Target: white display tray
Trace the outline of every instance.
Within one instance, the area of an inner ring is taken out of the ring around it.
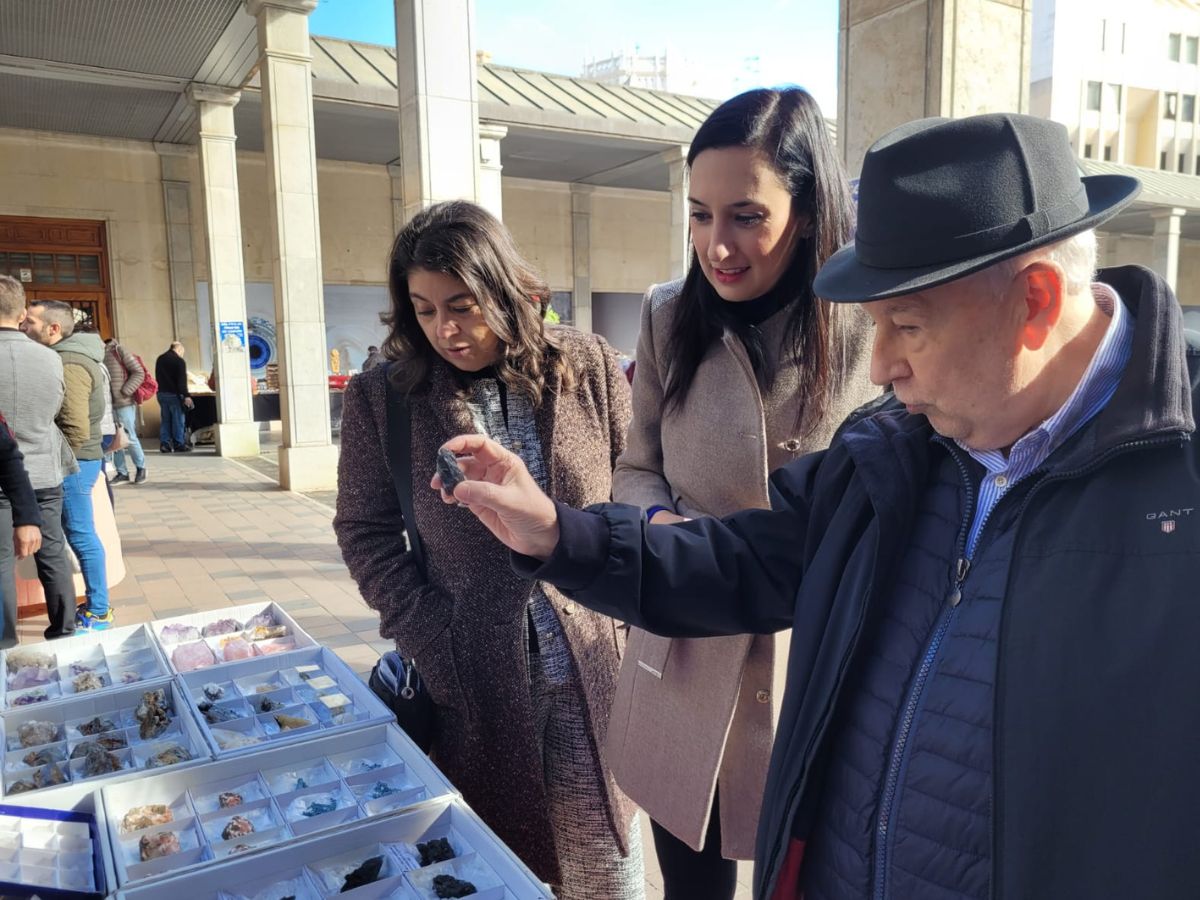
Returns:
[[[216,759],[261,751],[264,747],[299,742],[316,736],[394,721],[394,715],[335,652],[318,646],[302,650],[227,663],[221,666],[177,676],[190,700],[189,706]],[[205,685],[215,686],[222,692],[206,713],[210,716],[237,714],[238,718],[210,723],[199,707],[206,702]],[[311,726],[282,731],[275,718],[279,713],[312,722]],[[224,748],[213,732],[224,736],[257,741],[243,746]],[[340,703],[331,710],[321,697],[336,700],[340,697],[350,702],[343,708]],[[314,665],[319,672],[304,671],[305,677],[299,672]]]
[[[53,641],[19,646],[0,652],[0,709],[21,709],[60,701],[78,696],[73,681],[83,673],[78,667],[82,665],[93,671],[105,686],[84,693],[95,695],[170,674],[166,660],[148,626],[143,624],[102,631],[92,631]],[[32,652],[47,656],[55,665],[42,673],[50,682],[23,688],[8,688],[19,673],[8,671],[9,660]],[[45,700],[34,700],[39,694],[45,696]]]
[[[125,886],[221,866],[234,848],[243,843],[252,848],[235,855],[236,860],[353,822],[386,815],[455,794],[453,786],[397,726],[376,725],[341,734],[324,736],[289,746],[274,746],[254,754],[145,777],[135,782],[103,786],[97,793],[96,810],[110,884]],[[130,808],[159,803],[172,807],[173,822],[133,832],[133,838],[121,833],[121,822]],[[180,853],[144,864],[136,855],[140,834],[174,830],[180,835]],[[302,804],[308,796],[330,794],[334,788],[349,802],[332,812],[311,818],[288,814],[293,803]],[[222,840],[220,830],[244,808],[256,831],[242,839]],[[244,799],[240,807],[219,808],[218,797],[225,791],[236,791]],[[396,791],[372,800],[370,790],[380,780]],[[296,791],[294,779],[304,777],[309,787]]]
[[[118,900],[249,900],[272,888],[283,889],[297,898],[402,898],[406,900],[433,900],[435,895],[427,886],[436,874],[447,874],[473,881],[478,890],[471,900],[554,900],[550,889],[539,881],[472,811],[456,799],[430,804],[392,816],[347,826],[334,833],[322,834],[264,852],[175,877],[128,888],[117,893]],[[417,859],[405,860],[415,842],[447,837],[457,853],[456,859],[426,867],[404,870]],[[381,880],[342,894],[338,890],[345,872],[372,856],[384,857]]]
[[[2,795],[17,803],[25,802],[25,798],[82,784],[91,785],[98,781],[127,780],[144,775],[148,760],[168,744],[177,743],[190,751],[192,759],[172,767],[188,766],[211,759],[211,753],[202,734],[188,710],[188,699],[172,679],[159,679],[104,693],[86,693],[58,703],[37,705],[4,712],[0,717],[0,739],[4,755],[1,772]],[[145,742],[139,737],[139,726],[133,714],[145,691],[164,689],[173,711],[169,729]],[[71,753],[78,744],[103,737],[123,741],[126,746],[110,750],[123,766],[120,770],[102,775],[82,777],[82,760],[70,760]],[[21,727],[34,721],[57,725],[53,742],[22,747],[19,736]],[[67,783],[11,793],[10,786],[19,781],[33,782],[35,772],[48,773],[52,766],[71,780]],[[101,734],[81,733],[77,726],[96,717],[109,720],[116,728]],[[49,760],[31,768],[25,764],[24,756],[44,750]]]
[[[303,630],[291,616],[280,605],[273,602],[259,603],[230,607],[156,620],[150,626],[172,673],[186,674],[192,671],[206,671],[216,666],[225,665],[239,660],[225,660],[221,642],[242,632],[240,628],[257,615],[269,614],[277,625],[285,626],[288,631],[286,637],[276,640],[251,640],[248,634],[242,634],[253,658],[266,657],[276,654],[263,652],[267,648],[278,647],[280,641],[291,643],[282,652],[316,646],[317,642]],[[204,665],[182,670],[176,662],[175,652],[184,644],[203,644],[213,656],[213,661]],[[207,637],[203,636],[204,628],[230,618],[239,624],[239,631]],[[164,632],[169,626],[194,628],[199,634],[195,637],[186,637],[181,640],[169,631],[165,639]]]

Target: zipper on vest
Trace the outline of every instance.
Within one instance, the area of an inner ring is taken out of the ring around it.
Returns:
[[[949,629],[962,598],[962,588],[971,567],[971,561],[965,549],[976,504],[975,490],[966,465],[952,452],[962,475],[967,498],[957,546],[957,558],[951,573],[950,585],[945,606],[940,614],[909,689],[889,759],[875,828],[874,881],[873,900],[886,900],[888,889],[888,866],[892,819],[901,770],[907,757],[908,742],[925,687],[942,643]]]

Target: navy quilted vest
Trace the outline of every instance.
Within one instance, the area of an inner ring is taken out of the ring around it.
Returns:
[[[980,470],[957,450],[958,461],[947,454],[935,469],[914,524],[910,546],[894,576],[891,596],[872,612],[862,644],[867,650],[847,686],[842,716],[835,725],[829,768],[817,823],[809,845],[804,872],[805,900],[864,898],[878,900],[986,900],[990,891],[992,724],[997,632],[1012,548],[1012,530],[1005,521],[1017,505],[1010,496],[998,506],[986,524],[956,604],[951,603],[968,505]]]

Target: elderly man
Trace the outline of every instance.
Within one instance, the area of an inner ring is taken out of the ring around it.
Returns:
[[[1193,692],[1200,681],[1200,452],[1193,434],[1200,352],[1185,341],[1180,308],[1166,283],[1138,266],[1105,270],[1094,283],[1094,228],[1134,198],[1138,182],[1119,176],[1080,177],[1063,127],[1017,114],[953,120],[929,119],[903,126],[876,142],[863,163],[857,241],[831,258],[816,279],[816,293],[833,301],[862,302],[876,324],[872,378],[895,394],[851,418],[828,451],[795,462],[772,476],[772,509],[669,526],[647,526],[637,509],[610,504],[585,513],[555,505],[539,493],[515,456],[476,436],[454,438],[468,478],[453,494],[514,550],[518,572],[556,584],[587,606],[664,635],[698,636],[793,629],[788,679],[759,831],[755,893],[760,900],[1200,897],[1195,848],[1200,839],[1200,707]]]

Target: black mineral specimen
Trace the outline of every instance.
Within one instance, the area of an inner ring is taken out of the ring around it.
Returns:
[[[339,893],[343,893],[374,882],[379,878],[383,863],[383,856],[370,857],[358,867],[347,875]]]
[[[474,894],[478,891],[472,883],[458,879],[449,875],[436,875],[432,883],[436,898],[463,898]]]
[[[447,838],[436,838],[426,842],[417,842],[416,847],[419,854],[420,866],[424,867],[453,859],[456,855]]]
[[[448,450],[443,448],[438,450],[436,470],[442,481],[442,490],[448,494],[452,494],[456,486],[465,480],[465,476],[456,457]]]

